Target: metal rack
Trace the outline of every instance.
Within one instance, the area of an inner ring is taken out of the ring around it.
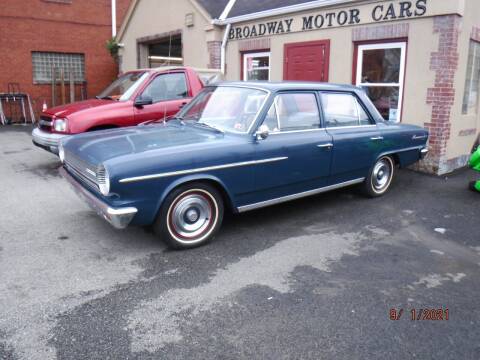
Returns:
[[[26,93],[21,93],[19,83],[8,83],[8,93],[0,93],[0,120],[1,124],[6,125],[12,123],[22,123],[27,124],[30,120],[31,124],[35,123],[35,117],[30,96]]]

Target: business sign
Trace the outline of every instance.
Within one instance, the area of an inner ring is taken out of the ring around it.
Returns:
[[[229,36],[229,40],[246,39],[295,32],[327,28],[378,22],[399,20],[424,16],[427,12],[427,0],[418,0],[414,1],[402,1],[376,5],[366,14],[362,12],[360,8],[351,8],[343,10],[324,12],[316,14],[303,16],[300,18],[289,18],[250,25],[237,26],[230,29]]]

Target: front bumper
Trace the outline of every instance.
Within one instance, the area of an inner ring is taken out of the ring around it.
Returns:
[[[51,133],[43,131],[36,127],[32,132],[32,141],[35,145],[44,149],[48,151],[58,155],[58,149],[61,140],[69,135]]]
[[[79,197],[83,199],[98,215],[102,217],[115,228],[120,229],[126,228],[137,212],[137,208],[133,207],[113,208],[96,197],[86,189],[62,167],[59,171],[62,176],[67,180]]]

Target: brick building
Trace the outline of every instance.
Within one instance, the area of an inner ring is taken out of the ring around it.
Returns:
[[[76,99],[81,98],[83,88],[83,96],[91,97],[97,94],[111,82],[118,75],[118,66],[105,48],[106,41],[112,37],[112,9],[111,0],[3,0],[0,9],[0,48],[2,52],[0,59],[0,92],[7,92],[9,83],[17,83],[21,91],[29,94],[33,101],[34,111],[38,117],[44,100],[50,107],[52,103],[51,74],[52,64],[58,68],[57,80],[60,76],[60,69],[64,67],[64,73],[67,80],[71,68],[74,74]],[[116,16],[117,24],[121,24],[131,0],[116,0]],[[61,102],[60,90],[57,85],[56,104]],[[66,90],[68,102],[69,89],[67,85]]]
[[[465,165],[480,128],[480,18],[480,2],[475,0],[264,0],[257,1],[243,0],[218,1],[210,0],[180,0],[169,3],[169,11],[157,12],[158,4],[153,0],[135,0],[135,5],[124,23],[121,40],[124,44],[122,69],[127,70],[140,65],[148,66],[148,55],[144,50],[142,39],[162,39],[174,32],[183,51],[179,58],[185,65],[222,68],[228,80],[305,80],[350,83],[363,87],[385,119],[393,123],[399,122],[420,125],[430,130],[430,155],[419,165],[423,170],[442,175]]]

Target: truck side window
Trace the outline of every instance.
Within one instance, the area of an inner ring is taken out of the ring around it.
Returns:
[[[160,101],[173,100],[180,99],[188,97],[188,91],[186,81],[185,74],[180,72],[181,73],[162,74],[156,77],[147,87],[144,91],[142,95],[150,96],[153,100],[153,104]]]

